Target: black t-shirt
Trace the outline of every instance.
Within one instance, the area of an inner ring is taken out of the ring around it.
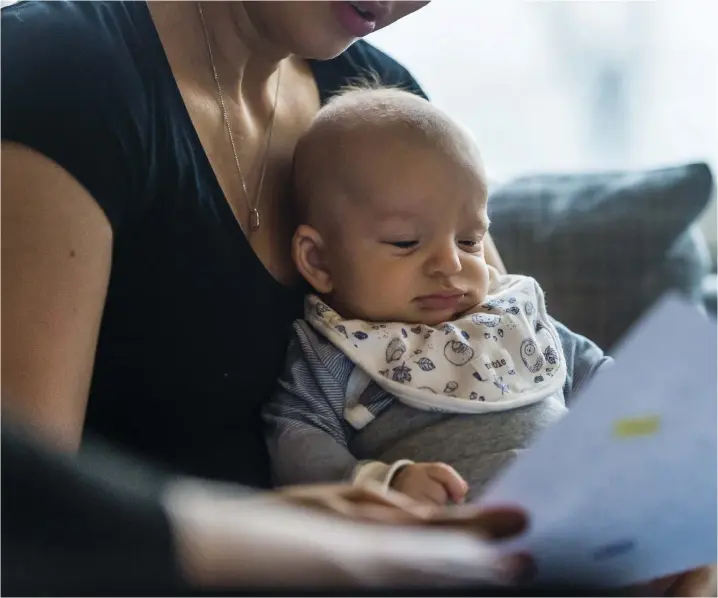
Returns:
[[[190,120],[145,2],[24,2],[2,9],[2,138],[29,146],[59,163],[91,193],[109,218],[114,234],[112,270],[99,339],[87,413],[86,432],[99,434],[126,448],[186,473],[262,486],[269,485],[268,463],[259,411],[272,389],[283,362],[292,320],[301,313],[303,288],[279,285],[254,254],[227,204]],[[375,72],[383,83],[422,93],[409,73],[390,58],[362,40],[334,60],[310,63],[323,101],[359,76]]]

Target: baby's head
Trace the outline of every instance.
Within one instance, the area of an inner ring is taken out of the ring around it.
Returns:
[[[379,322],[395,321],[433,325],[449,320],[478,304],[486,295],[489,276],[481,242],[488,229],[486,180],[479,152],[471,136],[441,110],[418,96],[392,89],[358,89],[341,94],[323,108],[297,147],[295,155],[294,182],[300,222],[293,241],[293,257],[300,272],[329,305],[344,317]]]

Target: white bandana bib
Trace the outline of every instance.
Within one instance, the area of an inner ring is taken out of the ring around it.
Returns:
[[[566,377],[563,352],[557,332],[547,315],[542,289],[533,278],[516,275],[501,276],[493,270],[488,295],[480,305],[452,322],[432,327],[418,324],[378,323],[344,319],[316,296],[307,297],[305,317],[317,331],[328,339],[359,367],[367,382],[371,380],[406,404],[424,410],[469,414],[512,409],[543,400],[563,387]],[[351,403],[344,414],[351,423]]]

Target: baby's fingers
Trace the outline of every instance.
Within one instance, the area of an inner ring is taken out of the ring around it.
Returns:
[[[456,503],[462,503],[468,491],[468,485],[466,482],[455,469],[448,465],[443,463],[433,463],[427,471],[431,479],[440,483],[445,488],[448,495],[451,500]]]
[[[443,484],[428,477],[417,491],[417,497],[422,503],[435,505],[441,507],[445,506],[449,500],[449,495]]]

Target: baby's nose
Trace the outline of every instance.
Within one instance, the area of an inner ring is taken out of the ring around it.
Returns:
[[[454,243],[449,247],[444,247],[436,251],[430,261],[429,268],[431,275],[436,275],[449,276],[457,274],[462,271],[462,267],[459,255],[459,251]]]

